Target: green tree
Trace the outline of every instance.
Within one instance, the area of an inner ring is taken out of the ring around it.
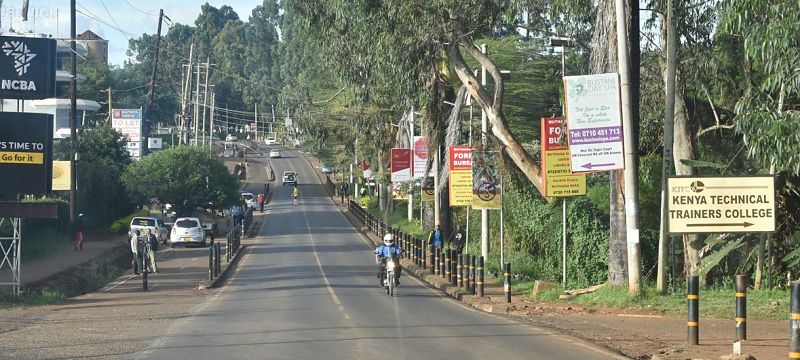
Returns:
[[[163,203],[170,203],[180,210],[191,210],[199,207],[219,209],[232,204],[240,197],[238,193],[239,187],[238,180],[231,174],[221,160],[210,151],[186,146],[181,146],[157,152],[147,156],[129,166],[121,178],[123,183],[137,203],[142,204],[157,200]]]

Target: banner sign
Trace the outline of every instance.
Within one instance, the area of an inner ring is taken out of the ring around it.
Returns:
[[[497,167],[498,159],[497,160],[498,153],[495,151],[475,151],[473,158],[471,173],[472,179],[472,195],[471,204],[473,209],[500,209],[502,205],[502,181]]]
[[[403,148],[392,148],[390,152],[391,156],[391,182],[404,182],[411,179],[411,149]]]
[[[413,161],[412,170],[413,172],[412,177],[416,179],[417,178],[423,178],[426,174],[424,173],[428,154],[428,147],[426,139],[422,136],[414,136],[413,153]]]
[[[421,201],[433,201],[435,194],[435,182],[433,176],[427,176],[421,185]]]
[[[55,96],[56,62],[56,39],[49,38],[33,37],[0,36],[0,45],[2,49],[0,56],[0,98],[9,99],[43,99]]]
[[[775,232],[776,225],[775,179],[771,176],[754,176],[750,177],[671,177],[667,179],[668,233],[736,233]]]
[[[542,118],[541,128],[542,160],[542,174],[544,193],[545,197],[562,197],[586,195],[586,174],[572,174],[570,167],[569,152],[566,142],[566,132],[565,127],[566,123],[560,118]]]
[[[571,169],[573,173],[617,170],[624,168],[623,137],[621,121],[619,85],[619,78],[617,73],[609,73],[580,76],[570,76],[564,77],[566,111]]]
[[[52,180],[52,191],[70,191],[71,171],[70,161],[53,161]]]
[[[131,156],[135,158],[140,156],[142,133],[142,109],[112,109],[112,128],[120,132],[128,141],[128,151]]]
[[[449,201],[451,207],[458,206],[470,206],[472,203],[472,149],[468,146],[449,146]]]
[[[30,195],[42,195],[50,192],[52,185],[52,169],[53,127],[54,123],[52,115],[35,113],[0,112],[0,167],[0,194],[7,198],[16,199],[17,194]]]

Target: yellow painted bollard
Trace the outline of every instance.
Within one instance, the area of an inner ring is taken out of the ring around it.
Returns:
[[[699,345],[699,276],[690,276],[687,281],[687,291],[688,319],[687,325],[688,331],[688,346]]]

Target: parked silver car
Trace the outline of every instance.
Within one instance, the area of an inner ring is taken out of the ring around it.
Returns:
[[[177,245],[195,245],[206,246],[206,236],[202,222],[198,217],[181,217],[176,220],[171,230],[169,244],[171,248]]]

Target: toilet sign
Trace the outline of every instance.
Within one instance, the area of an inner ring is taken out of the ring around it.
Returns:
[[[750,177],[671,177],[667,179],[668,233],[727,233],[744,232],[748,233],[765,232],[774,232],[776,227],[776,210],[774,176],[754,176]]]

